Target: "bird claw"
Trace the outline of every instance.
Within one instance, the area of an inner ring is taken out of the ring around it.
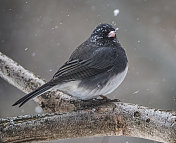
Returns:
[[[120,102],[120,100],[118,99],[112,99],[105,97],[107,96],[99,95],[102,99],[100,100],[104,100],[108,102]]]
[[[80,100],[80,99],[72,101],[72,104],[74,104],[76,108],[76,110],[80,110],[84,109],[93,108],[106,103],[115,102],[120,102],[120,100],[118,99],[110,99],[106,97],[107,98],[99,99],[95,98],[87,100]]]

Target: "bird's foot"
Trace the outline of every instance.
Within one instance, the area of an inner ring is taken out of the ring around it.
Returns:
[[[103,100],[107,101],[108,102],[120,102],[120,100],[118,99],[110,99],[103,95],[99,95],[102,99]]]
[[[102,97],[102,99],[92,98],[94,99],[84,100],[80,100],[80,99],[73,102],[72,102],[75,106],[77,111],[78,110],[87,109],[96,107],[100,105],[112,102],[120,102],[120,100],[118,99],[110,99],[102,95],[99,97]]]
[[[77,99],[79,100],[75,100],[71,102],[71,103],[75,105],[76,109],[77,110],[81,110],[89,108],[91,108],[96,101],[98,99],[93,99],[85,100]]]
[[[107,100],[109,99],[107,97],[103,95],[99,95],[102,99]]]

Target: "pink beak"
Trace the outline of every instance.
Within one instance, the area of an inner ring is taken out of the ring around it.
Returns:
[[[110,37],[114,38],[116,35],[116,31],[119,29],[117,28],[116,27],[115,31],[113,31],[109,32],[108,36],[110,39]]]
[[[114,38],[116,34],[116,31],[111,31],[110,33],[109,31],[108,37],[111,38],[111,37]]]

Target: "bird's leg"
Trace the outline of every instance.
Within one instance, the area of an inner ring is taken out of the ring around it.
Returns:
[[[118,99],[110,99],[103,95],[98,95],[104,100],[110,102],[120,102],[120,100]]]
[[[99,95],[101,98],[105,100],[109,100],[109,98],[107,98],[107,97],[103,95]]]
[[[76,107],[76,110],[80,110],[84,109],[93,108],[98,106],[102,104],[104,104],[110,102],[118,102],[121,100],[117,99],[110,99],[105,96],[101,95],[98,95],[103,99],[99,99],[95,98],[87,100],[83,100],[79,99],[72,102]]]

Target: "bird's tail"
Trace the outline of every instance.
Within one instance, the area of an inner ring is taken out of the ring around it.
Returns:
[[[32,92],[28,94],[21,98],[12,105],[12,106],[16,106],[16,105],[20,104],[19,107],[20,107],[24,104],[29,100],[43,93],[49,89],[53,87],[49,82],[45,84],[40,87]]]

